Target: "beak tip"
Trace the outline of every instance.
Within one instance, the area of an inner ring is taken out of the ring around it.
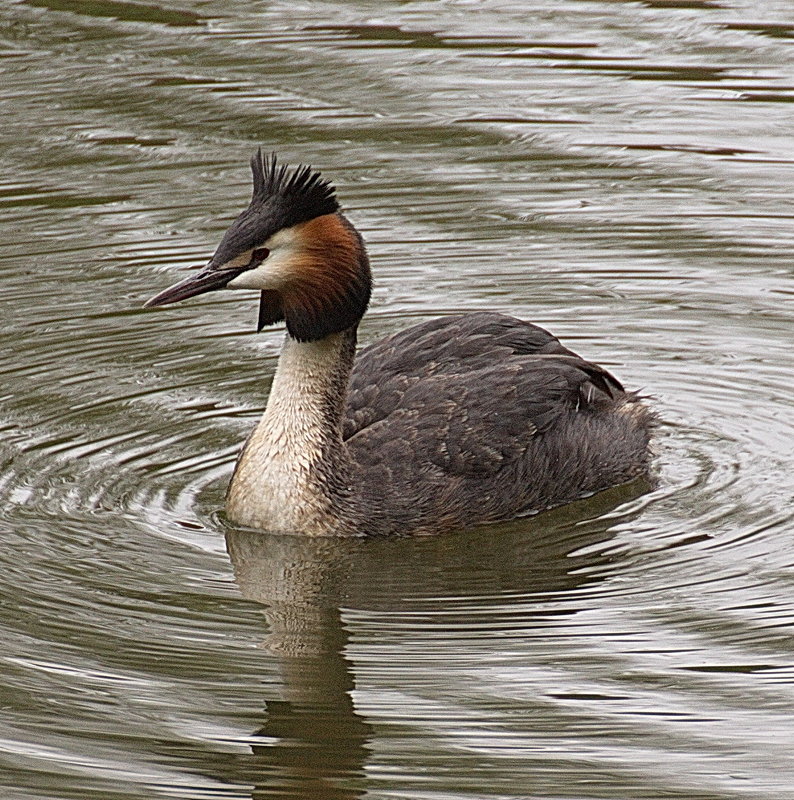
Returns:
[[[168,301],[164,298],[165,292],[161,292],[156,295],[149,298],[142,306],[142,308],[150,308],[163,305]]]
[[[143,309],[170,304],[208,292],[224,288],[238,274],[243,270],[238,268],[230,269],[215,269],[207,267],[198,274],[190,277],[171,286],[147,300],[143,305]]]

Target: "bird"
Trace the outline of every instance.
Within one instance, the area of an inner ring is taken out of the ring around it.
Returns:
[[[372,282],[370,264],[363,238],[341,210],[334,185],[310,165],[289,166],[258,149],[251,159],[253,193],[249,204],[227,229],[207,265],[146,301],[145,307],[161,306],[222,289],[259,291],[258,329],[284,322],[286,331],[264,413],[240,451],[226,494],[226,517],[233,525],[265,532],[328,536],[388,536],[437,534],[537,513],[649,475],[655,413],[640,393],[626,390],[608,370],[576,355],[545,329],[495,310],[445,315],[404,329],[357,351],[357,330],[370,301]]]

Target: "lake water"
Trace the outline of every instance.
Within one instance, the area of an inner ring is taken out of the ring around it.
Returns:
[[[225,798],[497,800],[777,800],[794,797],[794,261],[794,7],[784,0],[576,0],[449,2],[7,0],[0,10],[0,216],[2,283],[0,317],[0,798],[16,799]],[[264,406],[283,331],[255,333],[256,299],[240,292],[212,295],[160,311],[143,311],[143,301],[205,261],[251,192],[247,158],[257,146],[323,169],[369,244],[377,284],[360,336],[365,343],[421,319],[463,310],[495,309],[534,321],[650,396],[664,421],[656,440],[658,485],[648,494],[619,490],[517,523],[415,541],[314,541],[233,530],[222,518],[223,495],[239,446]]]

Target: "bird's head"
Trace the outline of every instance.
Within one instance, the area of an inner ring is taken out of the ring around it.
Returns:
[[[292,169],[278,163],[274,154],[264,160],[259,149],[252,159],[253,195],[250,203],[224,234],[213,256],[200,272],[166,289],[147,301],[146,307],[165,305],[207,292],[225,288],[260,290],[258,329],[284,320],[291,336],[301,341],[314,341],[357,324],[366,310],[371,289],[369,264],[362,238],[340,212],[334,187],[311,167],[302,166]]]

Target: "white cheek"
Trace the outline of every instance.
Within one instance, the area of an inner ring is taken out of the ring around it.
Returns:
[[[254,269],[246,271],[232,279],[225,287],[235,289],[279,290],[284,287],[290,277],[290,264],[294,257],[294,250],[288,246],[273,250],[265,261]]]

